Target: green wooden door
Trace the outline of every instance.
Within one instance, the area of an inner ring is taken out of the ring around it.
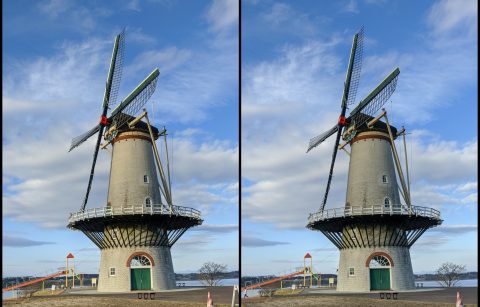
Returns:
[[[370,269],[370,278],[371,290],[389,290],[390,288],[390,269],[386,268],[382,268],[378,269]]]
[[[131,289],[134,290],[151,290],[151,279],[150,268],[137,268],[135,269],[131,269]]]

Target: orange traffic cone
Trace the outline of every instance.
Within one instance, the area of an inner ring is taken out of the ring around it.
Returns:
[[[211,296],[210,291],[208,291],[207,306],[208,307],[213,307],[213,300]]]

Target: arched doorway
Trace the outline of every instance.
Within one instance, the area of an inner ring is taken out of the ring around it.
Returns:
[[[143,255],[137,255],[132,258],[130,262],[131,284],[131,290],[151,290],[151,267],[152,265],[150,259]]]
[[[391,263],[389,259],[383,255],[374,255],[371,259],[369,263],[370,277],[370,290],[391,290],[390,277],[390,273]]]

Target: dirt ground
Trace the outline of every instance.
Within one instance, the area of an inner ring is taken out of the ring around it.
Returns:
[[[179,302],[164,302],[157,300],[137,300],[129,298],[100,297],[96,296],[84,296],[80,297],[74,296],[59,296],[55,297],[30,298],[18,301],[3,301],[3,306],[17,306],[40,307],[58,307],[71,306],[78,307],[95,306],[104,307],[109,306],[122,307],[145,306],[169,306],[188,307],[205,306],[205,303]]]
[[[274,298],[263,300],[242,300],[242,307],[259,306],[276,306],[280,307],[295,306],[350,306],[354,307],[367,306],[375,307],[388,306],[396,306],[398,307],[403,306],[407,307],[426,306],[456,306],[453,304],[431,303],[421,302],[411,302],[395,300],[384,300],[364,298],[359,298],[336,296],[328,295],[330,296],[306,296]]]
[[[264,298],[256,297],[242,299],[242,306],[276,306],[280,307],[295,306],[368,306],[376,307],[385,306],[404,306],[408,307],[423,306],[455,306],[456,298],[456,292],[460,291],[464,306],[472,307],[478,305],[478,288],[454,288],[428,292],[421,292],[399,293],[397,300],[380,299],[378,294],[368,293],[370,294],[346,294],[342,295],[332,294],[318,294],[283,297]]]
[[[146,299],[138,299],[137,293],[117,294],[100,294],[96,295],[64,294],[58,296],[40,297],[35,297],[18,300],[10,300],[2,302],[4,306],[48,307],[73,306],[77,307],[90,306],[100,307],[107,306],[123,307],[146,306],[170,306],[183,307],[206,306],[207,300],[207,293],[210,291],[215,306],[231,306],[233,287],[224,286],[220,287],[205,288],[189,291],[165,292],[156,293],[154,300]],[[236,298],[236,304],[238,304],[238,295]]]

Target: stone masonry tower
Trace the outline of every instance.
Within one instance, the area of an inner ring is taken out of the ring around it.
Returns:
[[[392,143],[397,136],[397,129],[391,126],[391,135],[389,134],[386,123],[378,121],[370,128],[365,124],[357,129],[356,135],[348,142],[351,148],[345,207],[322,210],[309,216],[308,228],[321,231],[340,251],[338,274],[337,291],[407,290],[414,288],[414,278],[409,250],[414,243],[428,228],[441,224],[440,213],[435,209],[402,204],[399,192],[399,187],[392,148]]]
[[[71,214],[68,227],[83,231],[101,250],[101,255],[98,290],[102,292],[126,292],[134,290],[152,290],[171,289],[175,287],[175,278],[170,248],[188,228],[202,224],[200,212],[192,208],[173,206],[169,207],[161,194],[151,137],[146,123],[140,120],[132,127],[124,126],[118,129],[118,133],[112,141],[112,155],[107,203],[105,207],[90,209]],[[151,127],[155,139],[167,132]]]

